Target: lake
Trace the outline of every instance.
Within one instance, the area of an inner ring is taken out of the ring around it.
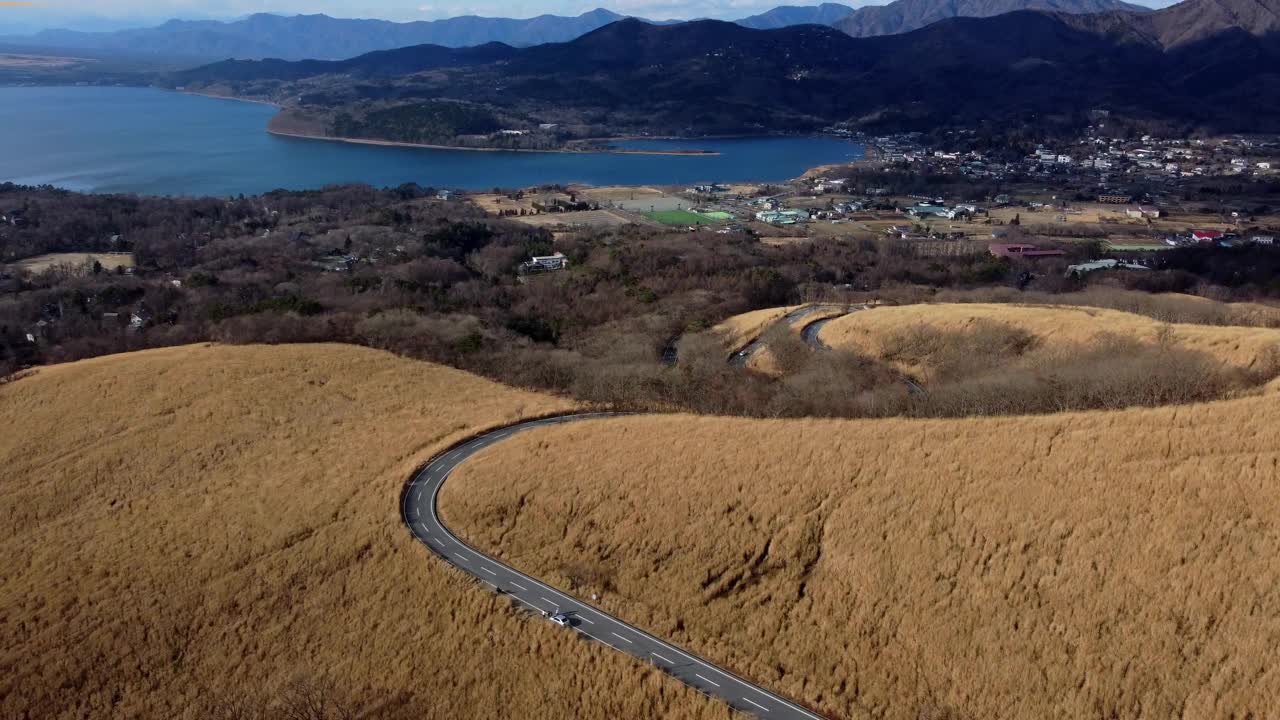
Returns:
[[[264,131],[275,109],[265,105],[179,94],[156,89],[79,87],[0,87],[0,180],[28,184],[50,184],[82,192],[125,192],[156,195],[215,195],[254,194],[280,188],[302,189],[355,181],[383,187],[412,182],[425,186],[465,189],[529,186],[546,183],[582,183],[595,185],[688,184],[703,182],[780,181],[796,177],[813,166],[862,158],[863,148],[858,144],[830,137],[784,137],[710,140],[628,141],[627,148],[714,150],[718,156],[653,156],[649,155],[477,152],[370,146],[277,137]]]

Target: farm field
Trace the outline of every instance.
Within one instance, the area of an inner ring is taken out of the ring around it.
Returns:
[[[916,720],[920,718],[1265,717],[1280,703],[1280,498],[1277,394],[1184,407],[970,420],[790,421],[684,417],[635,417],[530,432],[491,449],[459,470],[444,489],[443,508],[448,522],[481,546],[564,589],[599,594],[606,609],[838,717]]]
[[[666,197],[667,193],[655,188],[644,186],[606,186],[604,187],[578,187],[579,192],[601,203],[611,203],[625,201],[641,201],[652,198],[659,198]]]
[[[428,554],[402,526],[397,510],[399,490],[413,469],[450,442],[496,424],[569,408],[565,401],[500,386],[465,373],[368,349],[334,345],[187,346],[50,366],[0,388],[0,499],[3,503],[0,586],[0,718],[210,718],[293,717],[278,703],[297,678],[333,686],[328,697],[357,710],[353,716],[402,719],[474,717],[724,718],[724,709],[656,672],[525,615]]]
[[[512,217],[507,219],[536,227],[555,227],[559,226],[580,227],[615,227],[635,223],[636,220],[620,211],[606,209],[556,213],[549,213]]]
[[[135,263],[133,255],[129,253],[53,253],[24,259],[14,264],[20,269],[35,273],[42,272],[58,266],[67,266],[78,268],[85,266],[91,266],[95,260],[101,264],[105,270],[113,270],[118,267],[134,267]]]

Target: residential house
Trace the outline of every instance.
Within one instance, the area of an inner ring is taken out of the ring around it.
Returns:
[[[1202,243],[1211,243],[1219,241],[1225,237],[1223,231],[1209,230],[1206,231],[1192,231],[1191,236],[1194,241]]]
[[[911,207],[906,210],[907,214],[913,217],[922,218],[932,216],[945,216],[950,210],[944,206],[925,204],[920,204]]]
[[[563,253],[557,252],[549,256],[533,256],[530,261],[523,263],[521,267],[522,271],[529,273],[547,272],[561,270],[565,269],[569,267],[569,260]]]
[[[1275,237],[1270,235],[1256,235],[1251,238],[1251,240],[1254,244],[1272,246],[1275,244]]]
[[[1124,205],[1129,204],[1132,200],[1132,196],[1128,195],[1113,194],[1109,193],[1099,194],[1098,202],[1105,204],[1117,204]]]
[[[1138,219],[1158,219],[1162,212],[1156,207],[1148,205],[1139,205],[1141,206],[1128,208],[1126,211],[1126,215],[1131,218]]]

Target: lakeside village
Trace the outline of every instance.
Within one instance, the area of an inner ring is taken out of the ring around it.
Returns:
[[[916,256],[954,256],[983,253],[1030,260],[1078,253],[1082,246],[1096,253],[1082,270],[1153,267],[1159,251],[1180,247],[1274,246],[1280,223],[1280,139],[1236,137],[1178,140],[1151,137],[1118,139],[1093,134],[1058,145],[1044,144],[1013,160],[975,151],[930,148],[919,134],[856,138],[867,146],[867,158],[850,164],[818,168],[790,183],[708,183],[685,187],[550,187],[502,193],[460,194],[492,214],[551,230],[557,238],[577,230],[635,224],[699,233],[744,234],[773,245],[833,238],[895,242]],[[528,272],[544,272],[564,267],[559,262],[531,259]]]
[[[1057,145],[1042,145],[1013,160],[973,150],[928,147],[919,133],[856,138],[867,146],[866,160],[820,168],[785,183],[707,183],[684,187],[642,186],[556,186],[487,192],[433,191],[438,201],[472,203],[490,215],[548,230],[555,241],[582,231],[638,226],[664,231],[734,235],[774,246],[831,239],[888,243],[914,257],[994,256],[1033,263],[1067,255],[1083,262],[1065,267],[1068,274],[1111,269],[1141,270],[1160,266],[1159,252],[1181,247],[1276,247],[1280,227],[1280,138],[1163,139],[1149,136],[1124,140],[1095,135]],[[27,272],[57,265],[95,263],[125,275],[134,271],[127,241],[116,236],[107,252],[39,256],[0,268],[0,289]],[[568,269],[570,259],[554,249],[549,254],[523,260],[518,269],[525,276]],[[314,260],[322,270],[342,273],[378,259],[335,251]],[[23,207],[0,207],[0,237],[28,223]],[[853,138],[838,127],[829,131]]]

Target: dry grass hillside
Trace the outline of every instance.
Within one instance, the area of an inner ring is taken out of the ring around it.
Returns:
[[[448,443],[490,425],[566,408],[566,402],[502,387],[458,371],[351,346],[317,345],[276,347],[181,347],[49,367],[0,389],[0,638],[0,718],[181,718],[222,720],[279,717],[316,690],[370,718],[627,717],[724,717],[724,709],[629,659],[522,616],[417,545],[398,521],[398,490],[413,468]]]
[[[840,421],[739,420],[669,416],[625,418],[530,432],[491,449],[459,470],[445,488],[444,511],[454,527],[524,569],[582,593],[601,593],[606,608],[839,717],[901,720],[1019,718],[1263,719],[1280,707],[1280,405],[1272,396],[1185,407],[997,419]]]
[[[758,336],[768,328],[789,313],[801,307],[797,305],[784,307],[763,309],[749,312],[730,317],[711,328],[711,332],[721,337],[729,351],[736,350]]]
[[[975,333],[996,323],[1023,331],[1029,344],[1021,354],[1028,358],[1051,356],[1119,338],[1149,344],[1164,344],[1207,355],[1226,366],[1250,371],[1275,360],[1280,350],[1280,329],[1192,324],[1166,324],[1141,315],[1090,307],[981,304],[924,304],[881,308],[852,314],[833,321],[823,328],[821,339],[833,348],[851,350],[896,364],[900,370],[927,378],[939,369],[930,365],[930,357],[904,351],[912,333],[922,327],[945,333]]]

